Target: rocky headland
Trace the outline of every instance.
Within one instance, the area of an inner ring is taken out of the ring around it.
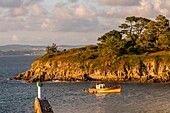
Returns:
[[[145,55],[131,55],[117,56],[107,57],[109,56],[99,57],[95,56],[95,54],[90,54],[93,52],[86,50],[89,48],[80,48],[78,49],[73,49],[68,52],[69,51],[64,51],[59,53],[53,54],[47,54],[37,59],[32,63],[32,68],[27,71],[22,73],[11,79],[20,80],[24,80],[29,82],[44,81],[51,81],[55,80],[66,81],[105,81],[122,82],[126,82],[149,83],[160,83],[169,82],[170,80],[170,52],[160,52],[153,54]],[[88,56],[84,56],[85,53],[88,53]]]

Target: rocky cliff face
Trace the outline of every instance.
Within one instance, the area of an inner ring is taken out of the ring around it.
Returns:
[[[162,57],[160,58],[156,57],[150,58],[143,58],[145,59],[138,57],[140,58],[135,58],[135,60],[132,58],[120,58],[112,60],[110,59],[106,59],[101,62],[102,61],[97,60],[89,61],[85,61],[84,63],[76,62],[69,62],[56,59],[50,59],[45,61],[41,60],[40,59],[33,62],[32,67],[32,68],[27,71],[20,74],[14,78],[13,79],[21,80],[25,80],[30,82],[43,81],[61,80],[62,81],[74,81],[78,80],[82,81],[97,80],[105,81],[124,82],[128,81],[132,82],[151,83],[169,82],[170,80],[170,65],[169,58],[165,57],[167,58]]]

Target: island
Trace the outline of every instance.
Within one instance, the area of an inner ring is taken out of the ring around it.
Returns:
[[[118,27],[122,30],[112,30],[106,33],[102,36],[98,38],[99,43],[95,45],[90,45],[78,48],[74,48],[67,50],[66,49],[59,51],[56,44],[51,44],[53,45],[46,48],[46,54],[39,58],[34,61],[31,68],[25,72],[21,73],[15,77],[10,79],[15,80],[24,80],[29,82],[44,81],[51,81],[55,80],[66,81],[101,81],[124,82],[149,83],[165,83],[170,82],[170,32],[169,21],[166,17],[162,15],[158,15],[155,20],[152,20],[141,17],[132,16],[125,19],[125,23],[122,24]]]

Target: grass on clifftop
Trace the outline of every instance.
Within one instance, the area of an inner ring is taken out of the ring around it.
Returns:
[[[98,46],[92,45],[89,46],[87,46],[80,48],[75,48],[68,50],[60,51],[53,54],[46,54],[40,58],[37,59],[38,61],[43,62],[49,62],[47,61],[55,62],[57,66],[57,63],[58,61],[70,63],[71,64],[78,63],[80,64],[82,69],[89,68],[95,68],[103,70],[103,68],[107,68],[113,70],[115,69],[116,70],[123,66],[125,64],[129,66],[141,65],[140,62],[142,60],[147,60],[151,59],[160,60],[164,60],[164,62],[170,62],[170,51],[162,51],[151,53],[146,53],[139,55],[131,54],[133,55],[125,55],[119,56],[115,55],[109,56],[111,55],[103,55],[99,49],[98,50]],[[90,66],[86,65],[88,64],[92,64]]]

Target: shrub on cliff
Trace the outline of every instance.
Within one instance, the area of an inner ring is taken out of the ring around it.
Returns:
[[[52,54],[57,52],[58,50],[57,51],[58,46],[54,43],[50,46],[47,46],[46,49],[47,54]]]

